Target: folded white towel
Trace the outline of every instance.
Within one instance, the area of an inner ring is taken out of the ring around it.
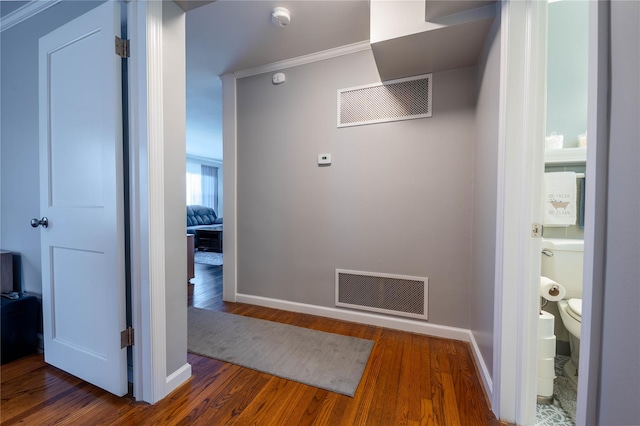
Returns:
[[[576,204],[577,198],[577,191],[576,174],[573,172],[557,172],[555,173],[545,173],[544,210],[544,225],[551,226],[564,226],[575,225],[577,208]]]

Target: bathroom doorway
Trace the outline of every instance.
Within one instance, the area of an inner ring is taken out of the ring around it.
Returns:
[[[589,1],[549,1],[547,6],[546,91],[544,155],[544,174],[542,180],[542,212],[541,309],[537,341],[535,345],[538,369],[536,380],[537,405],[536,410],[536,425],[575,425],[576,421],[582,304],[583,265],[585,232],[586,182],[588,178],[587,163],[588,120],[589,18]]]
[[[540,310],[540,289],[542,238],[536,238],[542,223],[542,183],[544,176],[546,93],[547,30],[548,2],[507,2],[502,9],[503,29],[503,83],[501,150],[498,203],[499,236],[497,248],[496,329],[501,331],[494,338],[494,345],[498,350],[494,359],[495,382],[492,402],[505,417],[517,423],[532,425],[536,423],[537,347],[538,321]],[[598,312],[602,303],[599,289],[592,284],[602,275],[603,246],[594,243],[604,227],[604,211],[595,201],[597,196],[602,198],[602,181],[607,165],[600,156],[606,147],[606,120],[607,54],[606,49],[608,17],[606,7],[597,3],[588,2],[588,109],[587,132],[591,136],[585,169],[586,178],[584,245],[584,305],[581,347],[596,347],[599,340],[600,319],[590,317],[591,310]],[[598,375],[596,369],[598,353],[583,350],[580,357],[581,372],[579,385],[576,420],[580,423],[594,416],[591,407],[595,401]]]

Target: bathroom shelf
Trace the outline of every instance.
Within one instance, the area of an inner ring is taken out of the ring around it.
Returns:
[[[587,162],[586,161],[587,147],[577,147],[575,148],[568,148],[552,150],[545,150],[545,163],[547,164],[564,163],[562,164],[575,163],[579,163],[583,164]]]

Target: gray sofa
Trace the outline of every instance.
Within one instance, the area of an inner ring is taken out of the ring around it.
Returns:
[[[196,230],[200,228],[208,228],[214,226],[222,226],[223,222],[222,217],[218,217],[214,209],[209,207],[198,205],[187,205],[187,233],[196,235],[196,240],[197,238]],[[198,241],[195,241],[196,247],[198,247]]]

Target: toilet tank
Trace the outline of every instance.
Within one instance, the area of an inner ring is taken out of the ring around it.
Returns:
[[[584,249],[584,241],[573,239],[548,239],[542,238],[542,250],[548,250],[554,255],[550,257],[542,253],[541,275],[551,279],[562,285],[566,290],[566,294],[565,299],[576,298],[582,298],[583,267]]]

